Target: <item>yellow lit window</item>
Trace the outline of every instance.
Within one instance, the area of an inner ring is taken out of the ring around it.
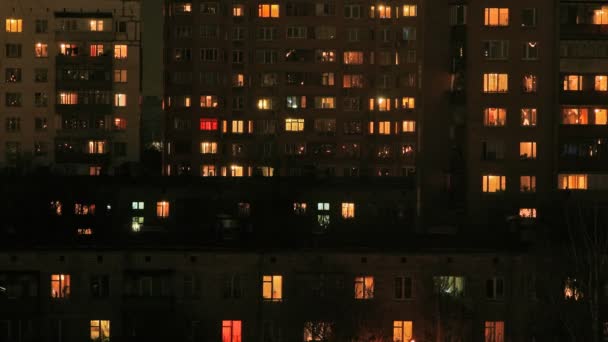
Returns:
[[[315,108],[320,109],[334,109],[335,107],[335,97],[315,97]]]
[[[354,218],[355,216],[355,204],[353,203],[342,203],[341,213],[342,217],[342,218],[347,219]]]
[[[128,50],[127,45],[121,44],[117,44],[114,48],[114,58],[117,59],[126,59],[127,57]]]
[[[508,91],[508,74],[490,73],[485,73],[483,76],[483,91],[486,93],[504,93]]]
[[[413,340],[413,321],[393,321],[393,342],[409,342]]]
[[[569,125],[588,125],[588,108],[562,108],[562,124]]]
[[[597,25],[607,25],[608,23],[608,6],[603,6],[599,9],[597,9],[593,11],[593,13],[592,24]]]
[[[268,110],[272,109],[272,99],[268,98],[259,98],[257,102],[257,108],[260,110]]]
[[[360,276],[355,278],[354,285],[354,291],[355,299],[372,299],[374,296],[374,276]]]
[[[113,79],[115,83],[126,83],[127,81],[127,70],[125,69],[117,69],[113,71]]]
[[[103,44],[91,44],[89,48],[89,55],[92,57],[96,57],[103,56],[105,53]]]
[[[518,213],[519,217],[524,218],[536,218],[536,208],[520,208]]]
[[[235,165],[231,165],[230,168],[230,176],[233,177],[243,177],[244,175],[244,170],[243,166]]]
[[[90,338],[92,342],[110,342],[110,320],[90,320]]]
[[[582,91],[583,87],[583,77],[580,75],[566,75],[565,77],[564,75],[563,86],[563,90],[566,91]]]
[[[376,99],[377,105],[377,110],[380,111],[390,111],[391,109],[391,99],[389,98],[380,97]]]
[[[536,142],[520,142],[520,158],[523,159],[536,159]]]
[[[520,192],[535,192],[536,190],[536,177],[534,176],[520,176]]]
[[[583,298],[583,294],[580,287],[581,287],[579,283],[576,278],[567,277],[564,283],[564,299],[572,300],[577,301],[582,298]]]
[[[201,176],[204,177],[215,177],[217,173],[215,165],[202,165],[201,170]]]
[[[58,104],[63,105],[74,105],[78,103],[78,94],[75,92],[60,92],[58,95]]]
[[[586,190],[588,186],[587,180],[589,175],[585,174],[558,174],[558,189],[563,190]]]
[[[245,15],[245,10],[244,5],[233,5],[232,9],[232,13],[233,17],[241,17]]]
[[[157,217],[162,218],[167,218],[169,215],[170,203],[167,201],[160,201],[158,202],[157,203],[157,208],[156,213],[157,211]]]
[[[378,122],[378,131],[380,135],[390,135],[391,133],[391,128],[390,121],[382,121]]]
[[[238,320],[222,320],[222,342],[242,342],[242,321]]]
[[[216,154],[217,152],[217,142],[201,142],[200,147],[201,154]]]
[[[343,63],[346,64],[363,64],[363,52],[361,51],[345,51],[343,54]]]
[[[504,321],[486,321],[485,323],[484,338],[484,342],[504,342]]]
[[[282,301],[282,275],[263,275],[262,293],[264,301]]]
[[[91,154],[102,154],[106,153],[106,142],[104,141],[99,141],[91,140],[93,141],[88,141],[88,153]]]
[[[22,32],[22,19],[18,19],[8,18],[10,19],[6,19],[6,32],[13,33],[17,33]]]
[[[415,107],[415,98],[413,97],[403,97],[401,103],[402,101],[401,105],[403,109],[414,109]]]
[[[484,126],[491,127],[495,127],[504,126],[506,122],[506,108],[484,108]]]
[[[232,120],[231,123],[231,133],[238,134],[242,134],[244,131],[244,121],[242,120]]]
[[[120,93],[114,95],[114,106],[117,107],[125,107],[127,104],[127,95],[125,94],[120,94]]]
[[[485,192],[491,193],[505,191],[506,189],[506,177],[498,175],[482,175],[482,191]]]
[[[131,228],[133,232],[140,232],[144,224],[144,217],[140,216],[135,216],[137,217],[132,217]]]
[[[521,109],[520,118],[520,122],[521,126],[536,126],[537,122],[537,112],[536,108],[523,108]]]
[[[89,24],[90,31],[103,31],[104,29],[104,24],[103,20],[91,20],[90,19]]]
[[[71,291],[70,274],[51,274],[51,298],[63,298],[65,299],[70,297]]]
[[[607,124],[607,120],[608,110],[605,108],[597,108],[595,109],[594,110],[594,124],[597,125],[605,125]]]
[[[218,100],[217,96],[209,95],[201,95],[200,98],[200,107],[205,108],[217,108],[218,106]]]
[[[403,121],[402,122],[402,132],[415,132],[415,126],[416,122],[412,120],[405,120]]]
[[[289,119],[285,119],[285,129],[286,131],[295,132],[300,132],[304,130],[304,126],[305,120],[303,119],[295,119],[287,118]]]
[[[245,83],[245,79],[244,74],[240,73],[236,73],[238,74],[234,74],[233,77],[232,83],[233,87],[243,87]]]
[[[278,18],[279,16],[279,4],[259,4],[258,7],[258,17],[263,18]]]
[[[417,5],[403,5],[402,10],[402,16],[405,17],[413,17],[417,16]]]
[[[378,18],[385,19],[390,19],[391,17],[391,8],[390,6],[380,5],[378,7]]]
[[[374,126],[375,128],[374,123],[373,120],[372,122],[371,120],[368,124],[368,130],[369,134],[373,134],[372,135],[375,133]]]
[[[485,13],[484,26],[509,26],[509,8],[485,8],[484,13]]]
[[[37,58],[41,58],[48,57],[48,44],[44,43],[36,43],[35,46],[35,57]]]
[[[596,75],[595,78],[594,87],[595,91],[608,91],[608,76],[606,75]]]

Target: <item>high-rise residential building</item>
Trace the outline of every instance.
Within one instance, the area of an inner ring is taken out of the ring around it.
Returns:
[[[90,3],[66,0],[62,1],[3,1],[0,10],[4,27],[0,32],[0,40],[3,50],[1,68],[5,81],[0,84],[2,133],[0,137],[0,166],[10,169],[29,170],[42,166],[64,173],[92,175],[117,173],[122,164],[139,161],[140,146],[139,136],[140,124],[139,95],[140,91],[140,43],[139,6],[138,2],[109,0]]]

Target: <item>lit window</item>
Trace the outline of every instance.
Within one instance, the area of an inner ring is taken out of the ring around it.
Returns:
[[[233,17],[241,17],[245,15],[245,10],[244,5],[233,5],[232,9],[232,13]]]
[[[415,107],[415,98],[413,97],[403,97],[401,100],[401,105],[403,109],[414,109]]]
[[[505,126],[506,122],[506,108],[484,108],[484,126],[489,127],[500,127]]]
[[[536,177],[534,176],[520,176],[520,192],[535,192],[536,190]]]
[[[521,126],[529,126],[531,127],[536,126],[537,120],[537,112],[536,108],[523,108],[522,110],[521,108],[520,122]]]
[[[504,93],[508,91],[508,74],[488,73],[484,73],[483,78],[483,91],[486,93]]]
[[[485,12],[484,26],[509,26],[509,8],[485,8],[484,13]]]
[[[604,108],[600,109],[601,108],[597,108],[593,110],[594,114],[594,124],[597,125],[605,125],[607,124],[608,114],[608,110]]]
[[[84,216],[89,215],[94,215],[96,206],[93,204],[88,205],[80,203],[75,203],[75,207],[74,212],[75,215],[80,215]]]
[[[263,18],[278,18],[279,16],[279,4],[259,4],[258,7],[258,17]]]
[[[126,119],[122,118],[114,118],[113,121],[113,129],[116,130],[125,130],[127,127],[127,123]]]
[[[62,215],[62,203],[59,201],[51,201],[50,204],[51,208],[55,215],[60,216]]]
[[[344,74],[343,77],[343,88],[363,88],[364,84],[364,76],[360,74]]]
[[[48,57],[48,44],[44,43],[36,43],[35,46],[35,57],[38,58],[43,58]]]
[[[201,176],[204,177],[214,177],[217,175],[216,166],[214,165],[202,165],[201,170]]]
[[[127,95],[125,94],[117,93],[119,94],[114,94],[114,106],[117,107],[123,107],[127,106]]]
[[[588,125],[588,108],[562,108],[562,124],[569,125]]]
[[[127,57],[127,50],[128,52],[127,45],[120,44],[122,45],[115,45],[114,50],[114,58],[117,59],[126,59]]]
[[[138,217],[132,217],[131,228],[133,232],[140,232],[144,224],[144,217],[140,216],[136,216]]]
[[[286,105],[288,109],[301,109],[306,108],[306,96],[287,96],[286,99]]]
[[[486,321],[485,323],[484,338],[484,342],[504,342],[504,321]]]
[[[390,19],[391,17],[391,8],[390,6],[380,5],[377,7],[378,11],[378,16],[376,17],[383,19]],[[374,6],[371,6],[371,11],[373,11]]]
[[[378,133],[381,135],[390,135],[391,133],[391,125],[390,121],[379,121],[378,124]]]
[[[413,341],[412,337],[413,337],[413,321],[393,321],[393,342],[408,342]]]
[[[323,229],[327,229],[329,227],[330,223],[330,214],[329,216],[330,204],[327,202],[318,202],[317,205],[317,222],[319,227]]]
[[[360,276],[355,278],[354,283],[354,293],[355,299],[370,299],[374,298],[374,276]]]
[[[110,320],[90,320],[90,337],[91,341],[96,342],[110,342]]]
[[[595,91],[608,91],[608,76],[606,75],[596,75],[595,78],[594,87]]]
[[[88,141],[88,154],[102,154],[106,153],[106,148],[105,150],[106,145],[105,141]]]
[[[460,276],[437,276],[433,278],[434,283],[435,291],[441,295],[444,295],[456,297],[460,297],[464,295],[465,287],[465,281],[464,277]]]
[[[170,203],[166,201],[160,201],[158,202],[157,203],[157,207],[156,214],[157,212],[157,217],[162,218],[167,218],[169,215]]]
[[[580,287],[581,287],[579,283],[576,278],[567,277],[564,283],[564,299],[578,301],[578,300],[583,298],[583,294]]]
[[[6,19],[6,32],[13,33],[17,33],[22,32],[22,19],[18,19],[8,18],[10,19]]]
[[[303,119],[295,119],[287,118],[289,119],[285,119],[285,131],[292,132],[301,132],[304,130],[304,126],[305,120]]]
[[[405,17],[412,17],[417,16],[417,5],[403,5],[402,10],[402,16]]]
[[[599,9],[595,9],[593,12],[592,24],[597,25],[607,25],[608,23],[608,8],[607,6],[603,6]]]
[[[520,142],[520,159],[536,159],[536,153],[537,151],[536,146],[536,142]]]
[[[199,121],[199,129],[202,131],[217,131],[218,127],[218,119],[202,118]]]
[[[73,105],[78,104],[78,94],[75,92],[59,92],[58,95],[57,104],[64,105]]]
[[[522,218],[536,218],[536,208],[520,208],[519,211],[519,217]]]
[[[126,83],[127,81],[127,70],[125,69],[117,69],[113,71],[114,78],[113,78],[115,83]]]
[[[498,175],[482,175],[482,191],[484,192],[491,193],[505,191],[506,189],[506,177]]]
[[[136,201],[132,202],[132,209],[135,210],[143,210],[144,208],[144,202],[140,201]]]
[[[245,78],[244,74],[240,73],[236,73],[238,74],[233,74],[232,82],[232,86],[235,87],[243,87],[245,84]]]
[[[334,109],[335,107],[335,97],[315,97],[315,108],[318,109]]]
[[[536,75],[528,74],[523,76],[523,83],[522,85],[524,93],[533,93],[537,92],[537,79]]]
[[[588,185],[587,180],[588,176],[585,174],[558,174],[558,189],[563,190],[586,190]]]
[[[355,217],[355,204],[353,203],[342,203],[342,211],[341,209],[342,218],[346,219],[350,219]]]
[[[402,132],[407,133],[415,132],[415,126],[416,122],[411,120],[406,120],[402,121]]]
[[[297,215],[305,215],[306,213],[307,207],[307,203],[301,202],[297,202],[293,204],[294,212]]]
[[[362,51],[345,51],[343,54],[343,63],[346,64],[363,64],[364,59]]]
[[[74,44],[65,44],[63,43],[59,45],[60,49],[60,54],[67,56],[77,56],[79,51],[78,52],[79,48],[78,45]]]
[[[104,45],[102,44],[91,44],[89,48],[90,50],[90,51],[89,55],[92,57],[96,57],[103,56],[105,52],[104,51]]]
[[[104,24],[103,20],[91,20],[90,19],[89,24],[90,31],[103,31],[104,29]]]
[[[580,75],[566,75],[565,77],[564,75],[563,86],[563,90],[566,91],[582,91],[583,89],[583,77]]]
[[[242,321],[238,320],[222,320],[222,342],[242,342]]]
[[[336,60],[336,51],[334,50],[316,50],[316,60],[319,62],[335,62]]]
[[[70,274],[51,274],[51,298],[61,298],[66,299],[70,297],[71,291]]]
[[[243,166],[237,165],[231,165],[230,168],[230,176],[233,177],[243,177],[244,175],[244,170]]]
[[[273,107],[273,102],[271,98],[259,98],[257,102],[257,108],[260,110],[271,110]]]
[[[200,148],[201,154],[216,154],[217,152],[217,142],[201,142],[200,144]]]
[[[200,98],[200,107],[203,108],[217,108],[218,106],[218,97],[213,95],[201,95]]]
[[[262,293],[264,301],[282,301],[282,275],[263,275]]]
[[[77,234],[80,235],[92,235],[92,229],[90,228],[78,228],[77,230]]]
[[[328,322],[305,322],[304,327],[303,338],[304,336],[304,342],[312,342],[331,341],[332,337],[332,323]]]
[[[238,134],[242,134],[244,131],[244,121],[242,120],[232,120],[231,123],[231,133]]]

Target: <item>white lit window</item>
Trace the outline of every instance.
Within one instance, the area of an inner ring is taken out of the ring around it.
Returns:
[[[127,104],[127,95],[125,94],[120,94],[120,93],[114,95],[114,106],[117,107],[125,107]]]

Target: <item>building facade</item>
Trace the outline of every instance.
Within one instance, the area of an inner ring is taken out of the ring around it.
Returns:
[[[122,164],[139,160],[140,111],[139,106],[140,82],[140,47],[139,6],[136,2],[118,1],[102,1],[88,7],[78,1],[42,2],[4,1],[0,10],[5,26],[0,35],[4,52],[1,60],[5,79],[0,88],[3,97],[2,110],[3,133],[0,138],[0,166],[25,172],[40,167],[49,167],[60,173],[85,175],[114,174]]]

